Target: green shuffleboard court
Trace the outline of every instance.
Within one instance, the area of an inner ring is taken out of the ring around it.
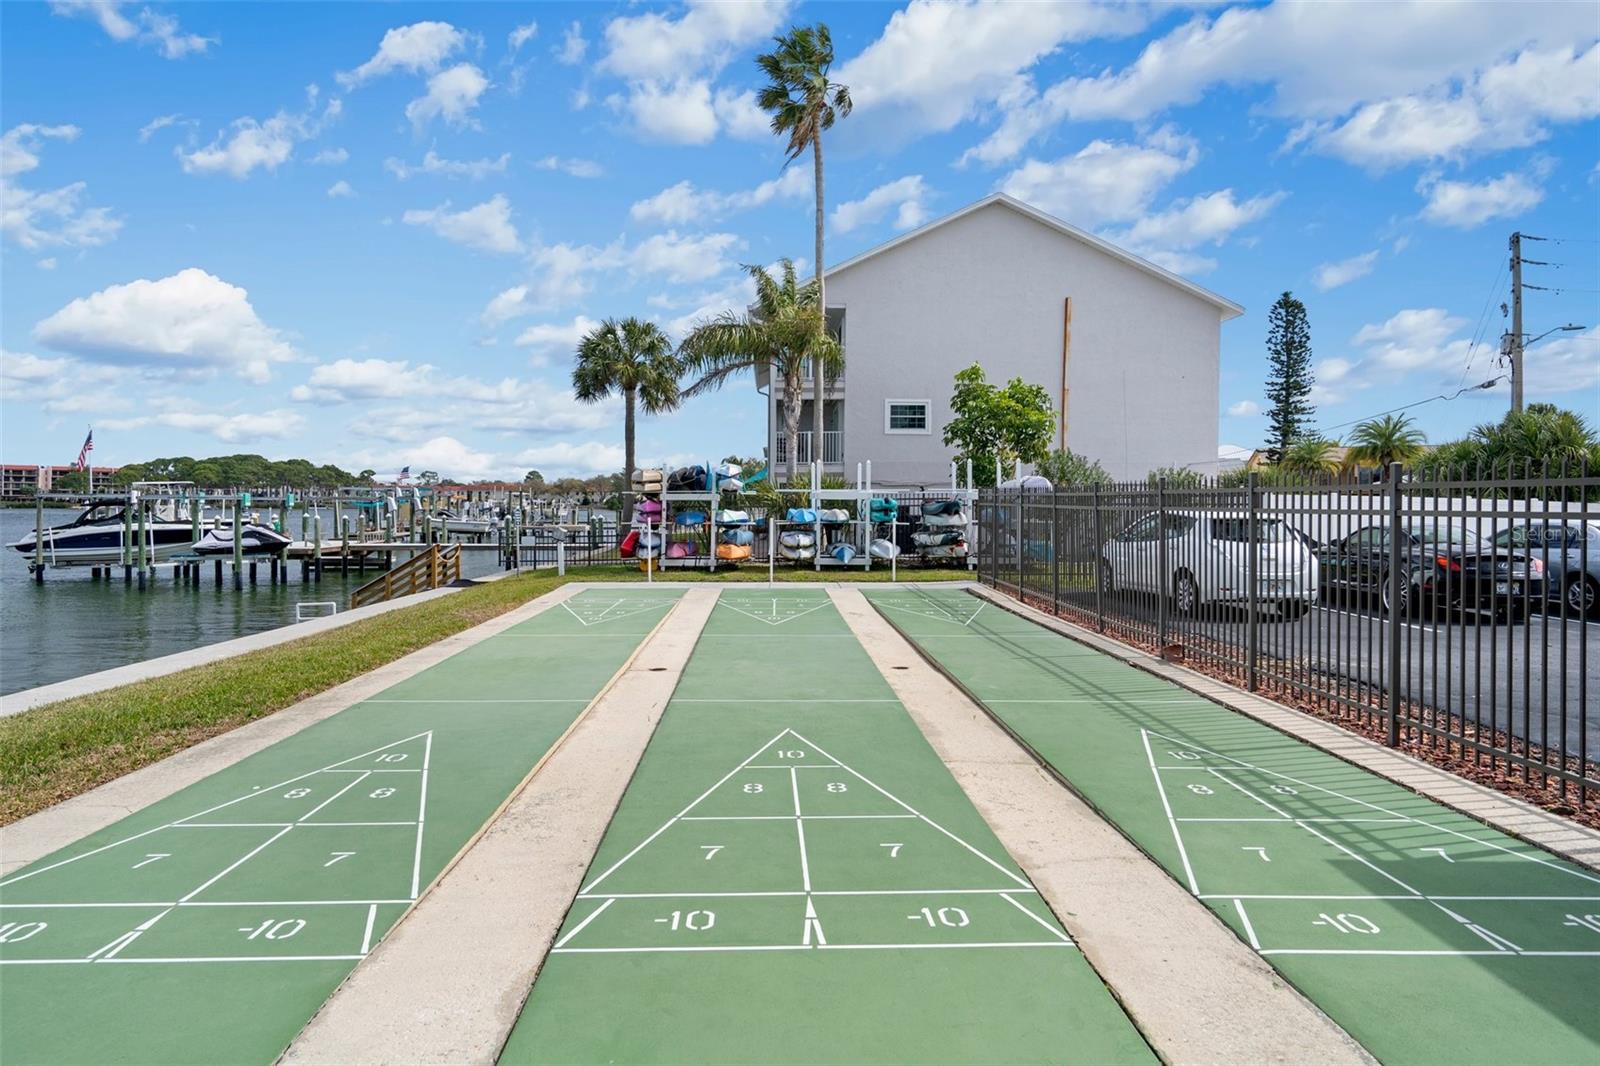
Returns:
[[[1384,1063],[1600,1063],[1600,877],[1245,717],[959,590],[898,589],[866,591],[869,601],[1101,812]]]
[[[1153,1062],[1152,1053],[1031,884],[1011,860],[898,701],[823,591],[723,591],[502,1053],[501,1062]]]
[[[271,1063],[330,994],[493,814],[677,600],[674,590],[585,591],[0,881],[0,1057],[7,1063]]]

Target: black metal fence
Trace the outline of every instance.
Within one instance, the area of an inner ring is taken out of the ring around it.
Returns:
[[[1047,492],[986,491],[980,500],[977,569],[980,580],[1042,609],[1356,728],[1483,776],[1509,776],[1580,809],[1600,810],[1600,710],[1595,707],[1600,665],[1600,476],[1526,469],[1520,475],[1414,478],[1395,465],[1381,484],[1289,483],[1252,474],[1243,486],[1208,480],[1070,488]]]

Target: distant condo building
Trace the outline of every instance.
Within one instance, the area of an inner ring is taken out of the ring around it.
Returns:
[[[33,464],[0,464],[0,500],[30,499],[37,493],[52,491],[56,480],[63,475],[75,471],[76,467],[69,465],[42,466]],[[91,468],[96,485],[118,472],[119,467],[97,467]]]

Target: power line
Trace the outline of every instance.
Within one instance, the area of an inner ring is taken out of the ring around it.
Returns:
[[[1502,374],[1477,384],[1460,388],[1449,394],[1441,394],[1338,424],[1324,428],[1331,430],[1343,428],[1386,415],[1440,401],[1451,401],[1465,393],[1489,389],[1510,375]]]

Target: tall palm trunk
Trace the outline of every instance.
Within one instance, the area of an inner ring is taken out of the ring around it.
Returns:
[[[797,373],[793,379],[785,379],[784,406],[784,417],[788,442],[786,461],[787,467],[786,483],[792,487],[796,482],[798,466],[798,437],[802,404],[803,400],[800,392],[803,382]]]
[[[815,270],[818,299],[819,327],[826,330],[826,303],[824,287],[824,173],[821,137],[819,131],[812,139],[815,187]],[[813,460],[824,461],[825,393],[824,375],[819,360],[812,359],[813,387]]]
[[[625,408],[625,417],[624,428],[625,440],[624,449],[625,453],[624,474],[626,481],[622,495],[623,507],[622,522],[627,524],[632,522],[634,497],[631,490],[632,478],[636,463],[635,448],[635,432],[637,391],[635,387],[624,388]]]

